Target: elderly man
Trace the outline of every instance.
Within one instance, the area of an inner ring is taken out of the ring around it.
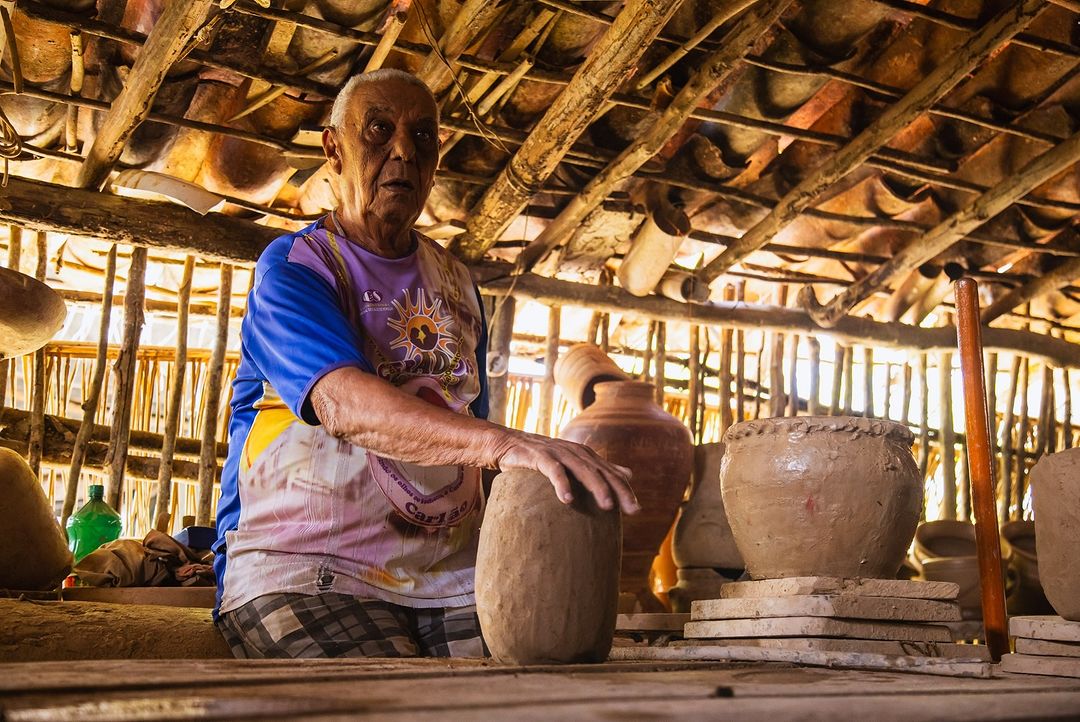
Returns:
[[[305,229],[276,239],[259,258],[242,328],[242,359],[233,388],[230,442],[217,517],[218,625],[237,657],[406,656],[479,656],[484,652],[473,596],[475,555],[484,500],[479,469],[533,468],[547,475],[561,500],[570,502],[575,479],[604,507],[637,512],[627,469],[607,463],[584,446],[511,430],[486,422],[485,329],[481,303],[467,269],[441,247],[412,229],[431,190],[439,155],[438,110],[432,94],[420,80],[401,71],[381,70],[351,78],[336,101],[322,141],[341,207]]]

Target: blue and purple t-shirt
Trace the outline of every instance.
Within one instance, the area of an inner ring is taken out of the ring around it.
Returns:
[[[374,374],[400,388],[457,413],[486,417],[485,324],[477,292],[467,269],[443,248],[415,232],[415,251],[398,260],[381,257],[330,231],[322,220],[298,232],[278,238],[260,255],[242,329],[241,361],[233,387],[229,453],[223,471],[217,518],[219,537],[215,546],[220,612],[228,612],[263,594],[337,592],[414,607],[454,607],[472,604],[476,544],[483,503],[479,470],[459,467],[422,467],[385,458],[326,433],[308,400],[314,384],[332,370],[353,366]]]

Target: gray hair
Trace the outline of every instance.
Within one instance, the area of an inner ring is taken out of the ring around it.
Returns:
[[[331,109],[329,125],[333,127],[340,127],[344,123],[349,102],[356,90],[362,85],[390,80],[400,80],[421,89],[431,97],[437,113],[436,119],[438,119],[438,107],[431,89],[419,78],[403,70],[388,68],[381,68],[376,70],[355,75],[349,78],[335,99]]]

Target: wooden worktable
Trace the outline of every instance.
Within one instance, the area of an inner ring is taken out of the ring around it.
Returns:
[[[1006,674],[986,680],[881,672],[803,668],[767,663],[672,663],[632,662],[560,667],[501,667],[485,661],[403,660],[236,661],[232,660],[136,660],[0,664],[0,709],[6,722],[69,720],[92,722],[99,720],[298,719],[407,718],[540,720],[699,717],[778,721],[784,719],[969,720],[1077,718],[1080,714],[1080,680]]]

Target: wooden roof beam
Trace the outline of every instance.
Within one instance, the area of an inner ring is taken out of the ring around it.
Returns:
[[[182,57],[206,19],[209,11],[216,3],[212,0],[187,0],[187,2],[170,2],[154,25],[138,55],[121,92],[114,100],[100,127],[82,165],[76,183],[77,187],[98,189],[107,178],[111,169],[119,158],[128,139],[150,112],[155,97],[170,68]]]
[[[1029,192],[1080,161],[1080,131],[1031,161],[1020,170],[978,197],[920,237],[912,241],[888,261],[836,296],[825,306],[819,306],[812,291],[805,289],[800,293],[800,300],[819,324],[826,327],[834,326],[857,303],[933,258],[1003,211],[1017,198]]]
[[[1080,277],[1080,258],[1066,260],[1056,267],[1036,277],[1021,287],[1011,290],[997,299],[983,310],[981,315],[982,323],[986,325],[1014,309],[1042,295],[1063,289]],[[1076,239],[1076,234],[1074,230],[1071,235]]]
[[[901,100],[889,107],[848,144],[815,169],[781,199],[764,219],[744,233],[739,243],[728,248],[698,273],[703,282],[710,283],[731,267],[764,245],[808,207],[827,189],[866,161],[880,148],[965,78],[994,51],[1028,25],[1044,6],[1043,0],[1021,0],[988,22],[980,31],[970,36],[908,92]]]
[[[496,14],[503,11],[506,7],[490,0],[465,0],[454,16],[453,20],[438,40],[438,48],[434,48],[429,52],[416,76],[425,81],[437,97],[453,83],[453,66],[458,58],[468,46],[495,18]],[[418,17],[426,31],[429,27],[429,21],[423,14],[423,7],[417,4]],[[435,43],[435,39],[429,36],[430,42]]]
[[[474,260],[481,258],[547,180],[581,135],[607,105],[607,101],[632,70],[641,56],[680,4],[681,0],[632,0],[623,7],[608,30],[590,52],[569,83],[544,114],[490,187],[472,209],[469,215],[466,233],[455,240],[452,250],[464,258]]]
[[[718,44],[720,48],[709,55],[700,65],[698,70],[663,111],[655,114],[651,125],[646,129],[574,197],[553,221],[521,253],[518,266],[527,270],[568,238],[590,212],[599,206],[610,192],[660,151],[672,136],[676,134],[702,101],[719,86],[728,81],[744,56],[749,53],[767,30],[774,24],[792,0],[763,0],[748,10]]]

